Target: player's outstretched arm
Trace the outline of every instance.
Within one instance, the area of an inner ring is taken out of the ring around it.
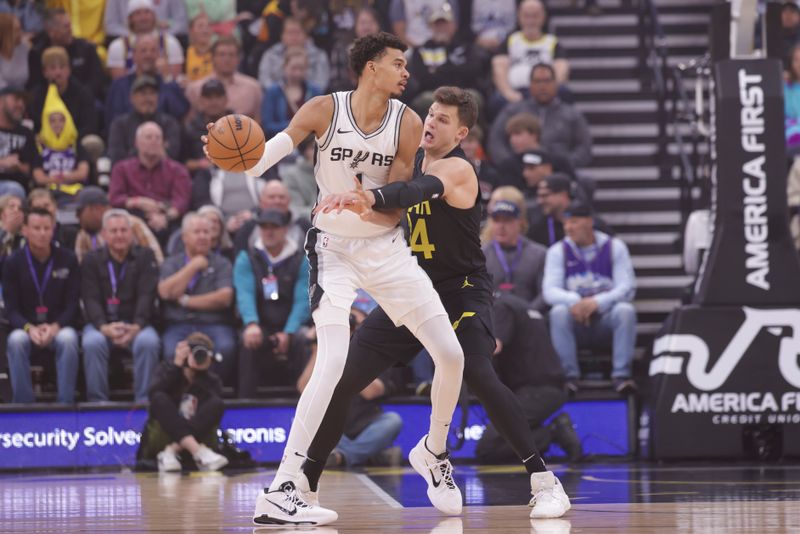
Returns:
[[[370,211],[374,209],[406,209],[421,202],[441,197],[450,205],[457,208],[467,209],[473,206],[476,198],[478,185],[473,169],[469,163],[460,158],[447,158],[432,163],[427,169],[427,173],[408,182],[397,181],[382,187],[364,191],[357,185],[356,190],[325,199],[317,207],[315,211],[329,212],[335,210],[350,209],[364,217],[370,216]]]
[[[309,135],[313,133],[318,137],[328,129],[333,113],[333,101],[331,95],[322,95],[311,99],[300,108],[290,122],[286,129],[274,136],[265,143],[265,149],[259,162],[244,172],[251,176],[260,176],[270,168],[292,152],[294,148]],[[204,145],[203,150],[207,157],[207,136],[201,136]],[[207,130],[211,129],[214,123],[208,123]]]

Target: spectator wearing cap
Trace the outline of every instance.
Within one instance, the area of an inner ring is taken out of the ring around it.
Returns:
[[[187,170],[182,164],[168,157],[165,150],[163,135],[159,124],[149,121],[141,124],[136,131],[135,145],[137,156],[119,161],[112,169],[109,191],[110,202],[112,206],[126,209],[137,215],[141,215],[158,238],[161,245],[165,246],[172,228],[177,227],[181,216],[188,211],[191,197],[191,181]]]
[[[297,47],[305,49],[308,59],[308,71],[307,82],[323,90],[328,87],[330,76],[330,67],[327,54],[321,49],[315,46],[298,18],[288,17],[284,20],[280,41],[266,50],[261,57],[258,68],[258,79],[263,88],[267,88],[279,83],[283,76],[284,55],[288,49]]]
[[[552,156],[564,158],[576,169],[587,166],[591,161],[591,147],[592,141],[587,122],[582,113],[572,105],[564,102],[557,96],[558,90],[556,72],[552,66],[546,63],[539,63],[530,70],[530,96],[505,106],[492,123],[489,135],[489,153],[494,161],[504,161],[514,154],[505,131],[506,125],[510,118],[519,113],[524,112],[530,113],[538,119],[541,129],[541,146],[549,151]]]
[[[409,2],[405,0],[391,0],[389,11],[389,19],[393,33],[401,38],[410,47],[417,47],[422,45],[432,37],[433,31],[429,23],[429,14],[446,9],[444,5],[449,7],[456,21],[459,20],[458,3],[445,0],[422,0],[418,2]]]
[[[23,231],[27,241],[26,246],[7,259],[3,267],[3,295],[9,323],[12,330],[7,340],[7,355],[13,394],[13,403],[33,403],[34,397],[31,376],[31,359],[42,360],[48,368],[54,361],[57,386],[57,402],[73,404],[79,364],[78,336],[73,326],[79,317],[80,275],[76,257],[65,247],[53,246],[55,218],[50,211],[33,208],[26,213]]]
[[[593,213],[588,205],[576,201],[564,213],[565,238],[551,246],[547,252],[543,282],[544,299],[552,308],[549,315],[551,339],[564,367],[568,389],[575,393],[580,374],[576,351],[580,347],[596,349],[612,342],[612,378],[615,390],[621,394],[636,389],[632,379],[632,366],[636,334],[636,313],[632,303],[635,291],[635,276],[629,252],[624,242],[594,228]]]
[[[213,79],[221,80],[228,98],[228,105],[234,112],[252,117],[255,121],[260,121],[263,95],[263,90],[259,81],[238,71],[242,56],[241,47],[238,40],[230,35],[218,39],[211,47],[211,59],[213,72],[207,77],[189,84],[186,88],[186,96],[195,112],[199,111],[200,99],[200,93],[204,82]]]
[[[184,53],[181,44],[174,35],[178,34],[186,35],[188,22],[183,0],[160,0],[156,3],[162,11],[161,15],[166,18],[160,18],[155,3],[151,0],[109,0],[106,4],[105,22],[107,35],[114,38],[109,45],[106,64],[114,81],[134,70],[135,59],[132,51],[141,37],[148,36],[156,40],[158,48],[158,71],[166,78],[173,81],[183,73]]]
[[[162,315],[165,325],[162,338],[164,355],[166,359],[175,354],[175,346],[193,332],[202,332],[211,338],[222,357],[222,362],[216,361],[211,366],[227,383],[232,383],[236,366],[235,358],[236,336],[232,325],[233,321],[232,307],[233,301],[232,266],[228,259],[212,251],[210,220],[190,211],[185,215],[182,222],[183,251],[169,256],[161,267],[158,294],[162,302]]]
[[[43,51],[41,55],[41,67],[44,78],[41,83],[32,89],[32,97],[27,111],[34,123],[34,130],[38,132],[42,127],[42,113],[44,109],[49,88],[51,84],[55,84],[60,98],[71,115],[78,133],[79,140],[90,134],[96,135],[100,133],[94,97],[90,88],[72,75],[70,60],[65,48],[58,46],[54,46]]]
[[[528,220],[532,223],[528,233],[529,238],[547,247],[562,239],[564,235],[563,220],[564,212],[572,200],[578,200],[587,205],[591,206],[586,191],[564,174],[555,173],[539,182],[536,197],[539,209],[533,213],[533,217],[529,214]],[[608,234],[614,233],[609,225],[598,216],[594,214],[593,219],[595,228]]]
[[[159,85],[157,79],[148,75],[143,75],[136,78],[131,87],[130,100],[132,108],[129,112],[119,115],[111,122],[109,130],[108,156],[114,164],[123,159],[135,156],[135,137],[138,127],[145,122],[153,122],[159,125],[163,133],[167,152],[171,159],[180,160],[182,147],[182,132],[180,124],[174,117],[158,109],[159,97]]]
[[[77,215],[80,228],[75,240],[75,253],[79,263],[82,263],[83,259],[88,253],[100,249],[106,245],[102,228],[104,215],[110,208],[110,204],[107,194],[101,188],[94,186],[89,186],[82,189],[77,195]],[[141,218],[129,214],[133,244],[150,249],[159,265],[163,262],[163,254],[157,239]]]
[[[271,179],[266,181],[260,192],[257,208],[247,211],[243,211],[227,218],[226,226],[228,230],[234,237],[234,246],[238,256],[238,251],[250,249],[260,236],[259,228],[255,221],[255,216],[263,209],[276,209],[285,213],[290,213],[292,198],[287,186],[279,179]],[[306,233],[311,224],[307,217],[298,217],[292,219],[289,229],[289,239],[295,241],[302,246],[304,242]]]
[[[131,16],[137,10],[153,11],[156,19],[156,27],[177,36],[186,35],[188,30],[188,21],[184,0],[158,0],[154,2],[150,0],[143,1],[137,0],[106,0],[103,20],[107,38],[112,39],[127,36],[130,32],[132,23]],[[135,16],[145,16],[139,13]],[[137,20],[137,24],[142,23]]]
[[[41,169],[42,163],[36,144],[33,132],[21,124],[25,114],[24,92],[21,88],[7,86],[0,89],[0,195],[11,194],[24,200],[26,190],[31,184],[33,169]]]
[[[537,189],[537,201],[542,214],[537,223],[528,230],[528,237],[534,241],[548,247],[563,239],[564,235],[563,222],[563,215],[572,200],[573,185],[569,177],[563,174],[553,174],[539,182]]]
[[[154,79],[157,84],[157,110],[173,117],[181,122],[188,112],[190,107],[183,90],[177,83],[162,76],[158,68],[158,41],[154,36],[146,35],[138,38],[133,46],[132,53],[134,64],[133,71],[114,80],[108,90],[105,107],[105,115],[106,125],[111,124],[115,117],[130,112],[132,105],[130,97],[134,83],[139,77],[146,75]]]
[[[295,47],[286,50],[283,56],[283,76],[280,82],[266,88],[261,113],[261,122],[265,135],[270,138],[287,128],[291,119],[300,107],[312,98],[321,94],[321,89],[313,84],[306,81],[309,66],[307,53],[303,48]]]
[[[152,319],[159,273],[157,262],[152,250],[135,244],[132,217],[125,210],[113,209],[105,212],[102,218],[102,234],[105,245],[88,253],[81,266],[81,298],[87,323],[83,330],[82,341],[88,402],[109,401],[108,364],[112,348],[132,353],[134,366],[134,400],[138,403],[146,402],[150,376],[158,363],[161,340],[152,325]]]
[[[479,85],[486,79],[474,73],[486,71],[486,56],[479,53],[479,49],[470,42],[462,39],[457,35],[458,28],[451,5],[446,3],[432,12],[427,21],[432,35],[421,45],[411,50],[408,67],[409,75],[408,84],[403,96],[405,101],[411,101],[411,108],[424,117],[433,101],[433,92],[439,87],[445,85],[454,85],[469,91],[478,105],[479,110],[483,108],[484,99],[481,90],[489,90]]]
[[[564,173],[575,179],[574,169],[568,160],[553,154],[541,146],[541,125],[538,119],[532,113],[522,112],[511,117],[506,124],[505,129],[513,154],[499,164],[502,185],[511,185],[525,192],[527,196],[535,196],[535,191],[538,180],[526,187],[526,180],[522,174],[525,166],[522,160],[526,154],[535,153],[534,157],[528,157],[528,164],[535,163],[537,158],[546,158],[545,166],[549,166],[550,172],[542,176],[542,178],[554,172]],[[532,187],[532,194],[526,191]]]
[[[71,16],[62,8],[53,8],[46,10],[44,17],[44,31],[33,38],[31,51],[28,57],[28,62],[30,75],[26,87],[30,90],[46,81],[42,64],[42,55],[45,50],[53,46],[62,47],[67,51],[72,76],[91,89],[91,93],[95,102],[103,102],[108,81],[103,65],[99,59],[95,45],[81,38],[73,36]]]
[[[488,224],[490,239],[483,247],[487,269],[492,277],[495,290],[511,293],[523,299],[530,308],[542,311],[546,308],[541,292],[542,277],[547,249],[524,236],[527,224],[524,205],[521,200],[517,203],[507,200],[499,200],[490,204]]]
[[[251,249],[239,252],[234,267],[234,283],[237,307],[245,327],[242,333],[242,346],[239,365],[239,397],[254,397],[258,384],[271,376],[274,385],[289,385],[294,383],[300,375],[308,358],[308,347],[304,336],[298,334],[299,329],[310,317],[307,286],[309,266],[303,250],[295,241],[287,239],[290,217],[287,212],[266,208],[256,218],[260,235]]]
[[[8,86],[22,88],[27,81],[29,74],[27,60],[30,48],[26,41],[22,39],[22,30],[19,19],[11,13],[0,13],[0,89]]]

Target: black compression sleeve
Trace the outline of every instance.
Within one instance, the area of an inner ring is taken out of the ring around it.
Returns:
[[[440,179],[435,176],[429,175],[425,175],[407,182],[394,182],[385,186],[371,190],[375,198],[375,203],[373,207],[377,209],[384,208],[408,208],[426,200],[434,199],[443,194],[444,190],[444,185]]]

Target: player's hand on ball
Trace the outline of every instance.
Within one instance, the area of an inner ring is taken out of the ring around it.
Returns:
[[[210,159],[208,152],[208,136],[206,135],[202,135],[201,140],[203,144],[203,151],[204,153],[206,158]],[[214,123],[208,123],[206,127],[208,132],[209,132],[214,125]]]
[[[363,218],[369,215],[372,211],[371,207],[374,203],[374,197],[370,198],[371,192],[365,192],[361,183],[356,177],[354,180],[356,189],[348,192],[328,195],[322,199],[314,209],[312,214],[323,213],[329,213],[335,210],[337,214],[341,213],[345,209],[349,210],[359,215]]]

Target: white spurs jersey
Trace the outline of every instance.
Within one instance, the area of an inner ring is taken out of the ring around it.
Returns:
[[[351,107],[352,91],[332,93],[334,108],[331,124],[328,129],[317,141],[317,153],[314,171],[318,190],[318,200],[329,194],[346,192],[354,189],[354,178],[360,178],[365,190],[384,186],[388,182],[389,170],[394,159],[399,145],[400,125],[406,106],[398,100],[390,99],[387,110],[380,125],[372,133],[364,133],[357,125]],[[362,221],[359,216],[348,210],[339,213],[318,213],[314,218],[313,225],[325,232],[342,237],[367,238],[387,233],[391,228]]]

